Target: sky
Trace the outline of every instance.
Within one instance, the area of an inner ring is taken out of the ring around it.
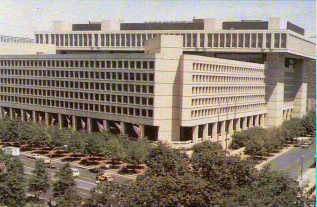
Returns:
[[[0,34],[14,36],[33,37],[34,31],[41,31],[50,30],[53,21],[59,20],[74,23],[85,23],[89,21],[99,21],[107,19],[120,20],[127,22],[160,21],[174,21],[191,20],[193,17],[198,18],[213,18],[221,20],[230,20],[253,19],[267,20],[270,16],[279,17],[286,19],[304,28],[309,36],[315,36],[316,32],[316,9],[315,0],[211,0],[0,0]]]

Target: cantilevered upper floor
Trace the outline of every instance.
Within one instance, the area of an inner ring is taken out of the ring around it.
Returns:
[[[144,41],[163,34],[183,35],[183,46],[185,52],[211,52],[256,53],[278,52],[289,53],[310,58],[315,58],[315,44],[306,38],[304,29],[288,21],[283,21],[279,18],[270,18],[269,21],[250,20],[236,21],[217,21],[213,19],[195,19],[189,22],[156,22],[134,23],[122,23],[115,21],[91,22],[87,24],[71,24],[60,22],[54,22],[52,31],[48,32],[35,32],[35,39],[36,43],[51,44],[56,44],[58,52],[93,51],[135,51],[144,51]]]

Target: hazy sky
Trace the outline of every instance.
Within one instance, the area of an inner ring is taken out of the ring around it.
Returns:
[[[315,34],[316,27],[315,0],[222,0],[221,1],[215,0],[33,0],[0,0],[0,34],[15,36],[24,36],[33,37],[33,32],[40,30],[49,30],[51,26],[51,22],[55,20],[60,20],[75,23],[79,23],[91,21],[97,21],[105,19],[119,19],[128,22],[157,21],[170,20],[168,21],[185,20],[191,20],[194,15],[197,18],[204,18],[229,19],[237,20],[246,19],[267,19],[271,16],[281,17],[289,20],[305,28],[308,34]]]

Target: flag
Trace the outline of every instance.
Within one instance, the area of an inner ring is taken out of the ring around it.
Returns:
[[[136,125],[134,125],[132,126],[134,131],[137,135],[139,138],[141,136],[141,132],[140,128]]]
[[[120,132],[121,133],[122,133],[122,129],[119,123],[118,122],[114,122],[115,125]]]
[[[29,121],[31,117],[29,113],[27,111],[26,113],[26,120]]]
[[[103,125],[97,121],[98,129],[100,132],[104,131],[105,129]]]
[[[81,125],[82,129],[85,129],[86,124],[85,123],[81,118],[80,122],[81,120]]]

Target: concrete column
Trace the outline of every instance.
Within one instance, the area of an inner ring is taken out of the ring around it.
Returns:
[[[300,79],[298,81],[297,90],[294,101],[294,106],[293,117],[297,117],[299,118],[303,117],[306,113],[307,107],[307,73],[312,66],[314,68],[315,66],[312,61],[304,59],[304,60],[301,61],[300,68],[298,71],[296,71],[298,79]]]
[[[72,128],[73,130],[77,130],[76,116],[72,116]]]
[[[208,124],[204,124],[206,125],[203,125],[203,140],[206,141],[208,140]]]
[[[58,121],[57,119],[58,123],[58,126],[60,129],[63,128],[62,115],[63,114],[58,114]]]
[[[0,119],[4,118],[3,117],[3,110],[1,106],[0,108]]]
[[[22,109],[20,109],[20,119],[21,121],[25,121],[25,111]]]
[[[125,123],[124,122],[120,122],[121,134],[124,135],[126,130],[125,129]]]
[[[48,112],[45,112],[45,116],[44,114],[45,118],[44,116],[45,124],[46,125],[48,126],[49,124],[49,116]]]
[[[283,120],[283,114],[284,92],[284,65],[285,57],[283,54],[275,53],[268,53],[266,57],[267,57],[265,65],[265,82],[266,86],[265,90],[267,106],[267,113],[265,121],[265,125],[269,127],[277,126],[281,124]]]
[[[245,130],[248,128],[247,123],[247,117],[243,117],[245,118],[242,118],[242,129]]]
[[[193,126],[193,136],[192,136],[193,138],[193,142],[196,143],[198,142],[198,130],[199,126]]]
[[[144,129],[144,125],[139,125],[140,131],[140,137],[144,137],[145,136]]]
[[[259,115],[255,115],[254,120],[255,118],[255,127],[259,127]]]
[[[32,111],[32,121],[34,122],[38,121],[36,119],[36,111]]]
[[[260,125],[263,129],[265,125],[264,126],[265,120],[264,122],[265,115],[263,114],[261,115],[260,116]]]
[[[10,119],[11,119],[15,118],[13,116],[13,109],[11,108],[9,108],[9,115]]]
[[[221,121],[221,131],[220,129],[221,132],[220,137],[223,139],[225,139],[226,135],[225,121]]]
[[[212,139],[217,139],[217,121],[216,123],[212,123]]]
[[[229,119],[228,131],[228,135],[232,135],[233,133],[233,119],[231,119],[230,121]]]
[[[236,122],[236,127],[235,127],[237,132],[240,131],[241,131],[240,122],[240,118],[238,118]]]
[[[90,133],[92,129],[91,126],[92,122],[91,124],[91,118],[87,117],[87,132]]]
[[[108,124],[107,120],[103,120],[102,123],[105,130],[108,131],[108,127],[109,129]]]

